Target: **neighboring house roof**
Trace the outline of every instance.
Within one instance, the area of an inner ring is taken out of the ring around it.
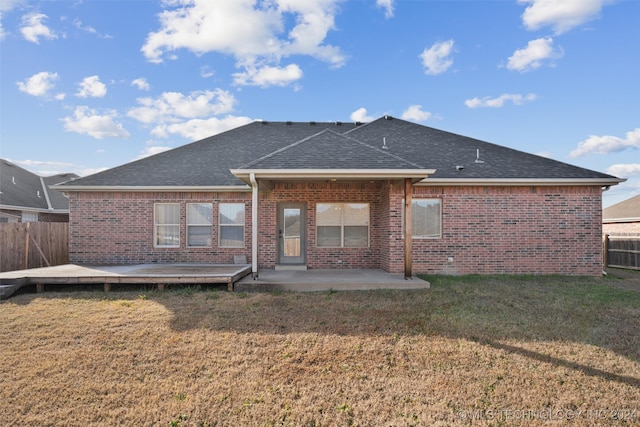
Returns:
[[[78,177],[78,175],[70,173],[44,177],[39,176],[4,159],[0,159],[0,208],[14,210],[25,210],[39,212],[68,213],[68,199],[59,191],[49,188],[49,186],[65,182]]]
[[[607,223],[616,222],[640,222],[640,195],[639,195],[623,201],[604,209],[603,212],[603,222]]]
[[[612,176],[482,141],[395,118],[385,116],[367,124],[330,122],[254,122],[202,140],[64,184],[59,188],[64,191],[171,189],[184,189],[247,188],[245,173],[257,170],[355,170],[364,171],[391,170],[414,171],[411,176],[422,176],[430,185],[460,183],[477,184],[491,182],[508,183],[566,183],[604,185],[614,185],[623,180]]]

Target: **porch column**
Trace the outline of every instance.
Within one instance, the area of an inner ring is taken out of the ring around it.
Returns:
[[[250,173],[250,181],[252,185],[252,276],[255,280],[258,276],[258,198],[259,200],[258,183],[254,173]]]
[[[405,241],[404,256],[405,265],[404,272],[404,279],[412,279],[412,204],[412,178],[405,178],[404,187],[404,198],[405,202],[404,211],[404,243]]]

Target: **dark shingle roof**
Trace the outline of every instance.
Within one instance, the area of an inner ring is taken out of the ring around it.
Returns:
[[[335,169],[354,168],[372,169],[415,168],[437,169],[432,178],[481,180],[486,179],[564,179],[617,180],[612,176],[467,137],[398,119],[385,116],[367,124],[359,125],[352,123],[326,122],[254,122],[181,147],[76,180],[63,189],[98,187],[159,187],[222,186],[245,185],[242,181],[229,171],[243,167],[274,169],[323,168]],[[481,162],[476,162],[478,150]],[[385,140],[387,149],[381,150]],[[461,171],[455,166],[465,166]]]
[[[622,201],[603,210],[603,222],[623,219],[634,219],[640,221],[640,195],[639,195],[623,201]]]
[[[56,190],[50,189],[49,186],[67,181],[77,177],[75,174],[61,174],[48,177],[41,177],[4,159],[0,159],[0,205],[21,208],[39,210],[68,210],[68,200],[63,194]],[[47,202],[48,197],[50,204]]]
[[[420,165],[354,139],[329,129],[326,129],[318,133],[281,149],[241,167],[241,169],[378,169],[424,169]]]

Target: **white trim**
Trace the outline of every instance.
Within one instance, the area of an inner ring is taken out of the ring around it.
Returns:
[[[627,180],[626,179],[614,178],[517,178],[426,178],[413,185],[420,186],[591,186],[596,185],[607,186],[616,185]]]
[[[640,222],[640,217],[630,217],[628,218],[603,218],[603,224],[614,223],[631,223]]]
[[[252,274],[254,279],[258,277],[258,208],[259,190],[258,183],[255,177],[255,174],[251,173],[250,175],[250,179],[252,186],[252,233]]]
[[[239,178],[246,181],[252,173],[256,178],[269,179],[293,179],[297,178],[310,179],[343,179],[347,178],[370,179],[390,179],[413,178],[425,178],[435,173],[436,169],[231,169],[230,172]]]
[[[69,209],[48,209],[28,207],[22,206],[4,205],[0,205],[0,209],[11,210],[23,211],[27,211],[41,213],[65,214],[69,214]]]
[[[85,186],[81,185],[75,186],[68,186],[54,188],[58,191],[66,193],[69,192],[247,192],[251,191],[251,187],[246,185],[220,186]]]

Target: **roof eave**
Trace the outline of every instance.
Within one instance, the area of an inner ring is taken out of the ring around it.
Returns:
[[[429,178],[421,180],[417,185],[426,186],[592,186],[597,185],[605,187],[613,186],[626,181],[626,179],[614,178]]]
[[[67,185],[63,186],[55,186],[55,189],[64,193],[79,192],[236,192],[251,191],[251,187],[244,185],[214,186],[102,186],[80,185]]]
[[[42,213],[66,214],[69,214],[69,209],[61,209],[49,208],[51,209],[43,208],[38,208],[26,206],[22,206],[10,205],[0,204],[0,209],[18,211],[24,211]]]
[[[631,223],[640,222],[640,217],[630,217],[626,218],[603,218],[603,223]]]

